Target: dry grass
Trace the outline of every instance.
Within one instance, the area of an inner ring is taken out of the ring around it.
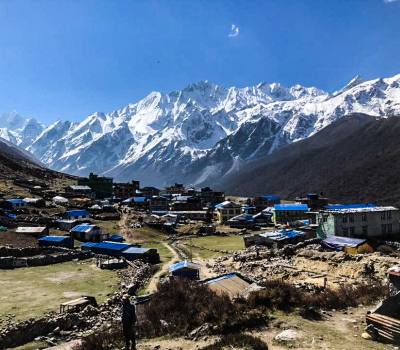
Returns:
[[[30,268],[22,268],[11,270],[1,270],[1,278],[2,292],[0,296],[0,315],[15,314],[17,319],[25,319],[31,317],[37,317],[49,311],[57,311],[60,303],[84,295],[91,295],[95,296],[98,302],[104,301],[108,294],[116,290],[118,282],[118,278],[114,271],[101,270],[95,267],[92,260],[81,262],[69,262],[45,266]]]

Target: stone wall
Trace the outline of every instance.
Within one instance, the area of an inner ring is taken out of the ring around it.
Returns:
[[[51,347],[59,342],[69,341],[73,339],[81,338],[116,320],[120,317],[120,303],[123,294],[127,292],[134,294],[150,278],[152,269],[150,265],[136,260],[128,269],[118,272],[121,279],[120,289],[116,292],[102,304],[97,307],[89,305],[85,309],[78,311],[72,311],[62,314],[50,313],[39,319],[31,319],[16,323],[11,323],[0,331],[0,349],[10,348],[20,346],[36,339],[46,341]]]
[[[82,260],[91,258],[94,255],[89,251],[83,251],[59,247],[43,248],[37,248],[33,247],[25,248],[18,248],[0,247],[0,269],[10,269],[18,267],[27,267],[42,266],[70,261],[75,259]]]

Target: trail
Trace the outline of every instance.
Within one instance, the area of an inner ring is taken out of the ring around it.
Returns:
[[[173,257],[168,261],[164,263],[159,271],[153,275],[146,289],[147,293],[152,293],[156,291],[157,289],[157,285],[162,276],[166,274],[168,271],[169,264],[170,265],[179,261],[180,257],[177,251],[173,248],[166,242],[162,242],[162,243],[166,248],[170,250],[173,255]]]

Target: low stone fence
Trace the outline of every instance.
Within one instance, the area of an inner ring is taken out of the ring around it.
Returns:
[[[70,261],[75,259],[82,260],[91,258],[94,255],[89,251],[84,251],[58,247],[46,248],[37,248],[33,247],[29,248],[18,248],[0,247],[0,269],[11,269],[19,267],[29,267],[42,266],[59,263]]]
[[[120,289],[97,308],[91,305],[80,311],[70,311],[64,314],[50,313],[39,319],[31,319],[16,323],[12,323],[0,330],[0,349],[5,349],[20,346],[30,342],[38,338],[52,346],[59,342],[64,342],[83,337],[100,328],[106,324],[113,322],[121,316],[120,305],[122,294],[128,292],[132,294],[145,284],[150,276],[152,270],[151,265],[138,261],[131,263],[131,267],[118,273],[121,279]]]

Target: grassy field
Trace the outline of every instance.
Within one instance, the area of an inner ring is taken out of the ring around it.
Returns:
[[[106,299],[107,295],[117,289],[118,282],[118,278],[115,272],[97,269],[93,260],[81,262],[72,262],[32,268],[22,268],[11,270],[6,270],[0,271],[0,276],[2,291],[0,298],[0,315],[15,314],[17,319],[25,319],[31,317],[37,317],[48,311],[57,311],[60,303],[76,298],[82,295],[91,295],[96,297],[97,301],[101,303]]]
[[[202,248],[193,247],[192,250],[193,254],[205,259],[212,258],[223,255],[223,254],[219,252],[214,252],[207,249],[213,249],[224,251],[234,251],[244,249],[244,244],[242,236],[230,235],[228,236],[215,236],[199,237],[191,239],[191,243],[187,240],[183,242],[188,249],[191,244]],[[200,249],[205,247],[206,249]]]

